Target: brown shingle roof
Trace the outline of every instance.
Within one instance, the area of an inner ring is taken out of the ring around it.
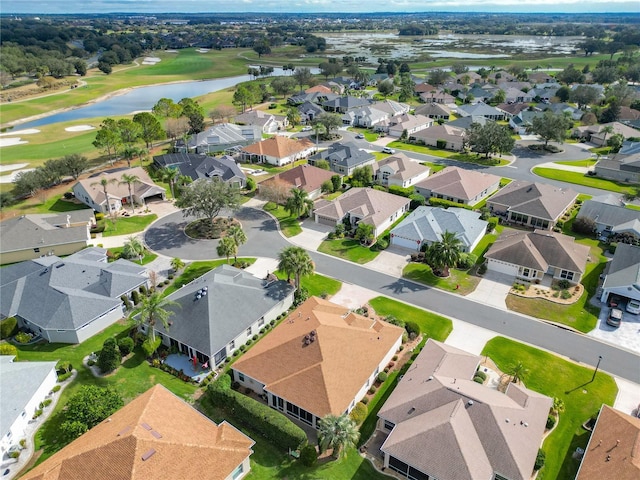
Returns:
[[[463,169],[457,167],[449,166],[417,184],[415,187],[424,188],[443,195],[468,201],[476,197],[490,187],[500,182],[500,177],[494,175]]]
[[[276,158],[283,158],[300,153],[308,149],[315,144],[306,138],[297,140],[281,135],[277,135],[275,136],[247,146],[242,150],[251,154],[268,156]]]
[[[156,385],[143,394],[23,476],[24,480],[144,480],[165,478],[178,479],[204,478],[225,480],[251,453],[252,440],[225,422],[217,425],[162,386]],[[152,451],[152,455],[143,460]]]
[[[322,184],[326,181],[330,181],[332,177],[335,173],[331,171],[325,170],[311,165],[305,164],[280,173],[269,179],[261,183],[265,185],[281,182],[289,185],[293,188],[300,188],[310,193],[321,188]]]
[[[265,389],[320,417],[330,413],[338,415],[347,410],[357,394],[402,335],[403,329],[382,321],[350,313],[346,308],[313,296],[300,306],[233,365],[234,369],[264,384]],[[315,330],[315,341],[305,344],[305,337]]]
[[[495,472],[513,480],[530,478],[552,399],[511,383],[506,394],[471,381],[481,357],[479,357],[430,339],[380,411],[379,417],[396,424],[382,447],[382,451],[437,478],[474,479],[488,479]]]
[[[640,476],[640,419],[620,412],[606,405],[603,405],[576,478],[576,480],[600,480],[604,479],[629,480],[637,480]]]

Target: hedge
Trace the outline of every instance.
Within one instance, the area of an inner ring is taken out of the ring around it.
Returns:
[[[223,375],[221,379],[210,384],[207,388],[207,394],[208,400],[212,406],[222,406],[229,410],[234,412],[234,417],[246,427],[255,430],[272,443],[283,450],[296,449],[307,443],[307,437],[304,431],[290,420],[283,414],[230,388],[231,378],[225,379],[229,375]]]
[[[8,317],[0,322],[0,339],[7,339],[15,335],[18,331],[17,324],[17,319],[14,317]]]
[[[411,321],[407,321],[405,324],[405,330],[406,328],[408,334],[414,333],[419,336],[421,332],[420,327],[416,322]]]
[[[350,413],[350,417],[357,425],[361,425],[367,417],[368,413],[368,407],[362,402],[358,402],[355,406]]]
[[[388,187],[389,194],[390,193],[408,198],[410,198],[413,193],[414,195],[414,191],[412,187],[411,188],[407,188],[401,187],[397,185],[392,185]]]
[[[17,357],[18,352],[17,347],[11,344],[5,343],[1,344],[0,345],[0,355],[12,355]]]
[[[429,205],[437,207],[441,207],[445,208],[452,207],[462,208],[470,210],[474,210],[471,206],[466,204],[454,202],[443,199],[433,197],[429,197]]]
[[[118,342],[118,347],[122,356],[126,356],[127,355],[133,350],[134,346],[134,342],[132,338],[130,337],[122,337]]]

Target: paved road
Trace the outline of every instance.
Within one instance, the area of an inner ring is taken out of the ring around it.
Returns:
[[[603,357],[600,367],[604,371],[640,384],[640,356],[612,345],[517,314],[501,310],[452,294],[388,275],[317,252],[309,252],[316,264],[316,272],[353,284],[362,286],[387,296],[494,331],[523,342],[560,354],[587,365],[595,366],[599,355]],[[145,241],[150,248],[164,255],[190,260],[203,260],[217,257],[215,249],[218,241],[196,241],[185,236],[182,229],[188,222],[179,212],[157,220],[145,234]],[[274,257],[274,253],[291,244],[279,234],[275,220],[262,211],[244,207],[236,215],[243,225],[249,241],[239,249],[242,256]]]

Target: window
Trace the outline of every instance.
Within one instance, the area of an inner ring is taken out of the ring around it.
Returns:
[[[574,272],[563,270],[562,269],[560,276],[562,279],[566,279],[567,280],[572,281],[574,277]]]
[[[265,322],[264,318],[262,318],[258,321],[258,325],[259,327],[264,325],[265,323]]]
[[[234,350],[236,348],[235,345],[235,340],[232,340],[229,344],[229,348],[230,350]]]
[[[242,382],[244,382],[245,381],[245,377],[243,373],[239,372],[238,373],[238,380]]]
[[[250,327],[248,327],[246,331],[246,335],[249,336],[253,335],[252,334],[252,328]]]
[[[40,248],[35,248],[33,249],[35,253],[40,253]]]
[[[523,268],[522,276],[523,275],[525,277],[529,277],[530,275],[530,269],[528,268]]]
[[[241,464],[233,471],[232,476],[232,477],[234,480],[241,476],[244,473],[243,468],[243,464]]]
[[[384,423],[384,429],[388,430],[392,430],[395,426],[395,424],[387,420],[385,420]]]

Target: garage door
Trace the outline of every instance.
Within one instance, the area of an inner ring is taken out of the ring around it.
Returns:
[[[400,236],[396,236],[392,234],[390,240],[391,240],[391,244],[400,247],[408,249],[415,251],[419,251],[420,243],[416,240],[411,240]]]
[[[315,218],[316,223],[333,227],[337,226],[336,225],[336,221],[333,219],[325,217],[319,216],[321,215],[316,215]]]
[[[488,263],[487,265],[488,269],[497,272],[515,276],[518,272],[518,266],[508,263],[499,261],[492,259],[488,259]]]

